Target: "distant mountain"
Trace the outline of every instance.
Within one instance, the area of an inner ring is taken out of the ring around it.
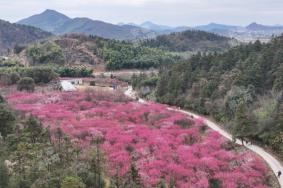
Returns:
[[[245,27],[240,26],[226,25],[214,23],[209,23],[211,24],[194,27],[194,29],[203,31],[212,32],[216,34],[228,37],[235,38],[240,41],[247,42],[258,40],[265,42],[269,41],[274,35],[277,36],[283,33],[283,26],[275,25],[277,26],[268,26],[256,23],[252,23]]]
[[[34,15],[30,17],[19,21],[18,24],[28,25],[40,28],[43,30],[48,31],[54,33],[56,33],[56,30],[62,27],[63,24],[71,19],[63,14],[60,13],[56,11],[47,9],[47,10],[40,14]]]
[[[214,23],[211,23],[207,25],[203,25],[195,27],[195,29],[204,31],[208,31],[223,30],[233,30],[239,28],[238,26],[226,25]]]
[[[122,26],[127,25],[132,26],[141,27],[137,24],[133,23],[125,23],[121,22],[116,25]]]
[[[145,22],[140,25],[139,26],[146,29],[154,31],[160,34],[169,34],[175,32],[180,32],[188,30],[192,29],[191,28],[186,26],[174,27],[163,25],[159,25],[149,21]]]
[[[278,30],[282,30],[283,32],[283,26],[277,26],[279,25],[275,26],[268,26],[260,24],[253,22],[255,23],[252,23],[245,28],[252,31],[263,31]]]
[[[155,39],[148,40],[143,42],[143,45],[151,47],[158,48],[170,51],[183,52],[189,51],[192,52],[216,51],[224,51],[232,47],[237,44],[237,41],[232,39],[203,31],[192,30],[188,30],[183,32],[170,34],[168,35],[163,35],[159,36]]]
[[[80,33],[102,37],[110,39],[124,40],[128,40],[145,39],[154,37],[157,35],[153,32],[136,26],[134,27],[125,26],[123,25],[121,26],[108,23],[102,21],[94,20],[87,18],[76,18],[72,19],[56,11],[52,10],[47,10],[40,14],[35,15],[25,19],[18,22],[20,24],[28,25],[40,28],[44,30],[49,31],[57,35],[72,33]]]
[[[172,30],[174,28],[167,26],[163,25],[159,25],[149,21],[145,22],[140,25],[140,27],[148,29],[153,31],[160,32],[168,30]]]
[[[6,54],[9,49],[12,50],[15,46],[16,45],[25,45],[29,43],[34,42],[38,40],[47,38],[51,36],[52,36],[52,34],[48,32],[40,30],[40,29],[28,26],[21,25],[17,24],[13,24],[6,21],[0,20],[0,54]]]
[[[280,35],[283,31],[283,26],[276,25],[274,26],[267,26],[256,23],[252,23],[246,27],[214,23],[193,27],[184,26],[174,27],[165,25],[161,25],[148,21],[141,24],[130,23],[126,24],[122,23],[117,24],[117,25],[97,20],[93,20],[88,18],[76,18],[72,19],[65,15],[56,11],[49,9],[41,13],[19,21],[18,24],[33,26],[52,33],[58,35],[73,33],[80,33],[90,35],[94,35],[110,39],[125,40],[131,40],[152,39],[159,35],[163,35],[178,32],[182,32],[190,30],[199,30],[213,33],[246,42],[254,41],[258,39],[265,42],[271,39],[275,35]]]

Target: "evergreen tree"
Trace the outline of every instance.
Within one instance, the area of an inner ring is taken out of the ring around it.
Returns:
[[[33,117],[31,117],[27,120],[26,125],[26,130],[30,135],[32,143],[35,143],[37,140],[42,139],[43,128],[41,124]]]
[[[61,188],[84,188],[86,187],[84,183],[82,182],[81,178],[72,176],[67,176],[69,177],[65,177],[62,181],[61,184]]]
[[[133,184],[133,188],[140,188],[141,186],[141,180],[138,169],[137,169],[136,165],[132,162],[130,169],[131,180]]]
[[[252,129],[252,122],[248,116],[247,117],[245,105],[243,103],[239,105],[236,111],[235,124],[233,127],[233,136],[236,138],[240,139],[242,141],[242,145],[244,140],[244,139],[248,138],[251,134],[253,130]]]
[[[0,159],[0,188],[6,188],[8,187],[9,179],[8,169],[7,168],[3,161]]]
[[[14,115],[8,107],[4,104],[0,104],[0,132],[1,134],[4,138],[12,131],[15,119],[15,117]]]

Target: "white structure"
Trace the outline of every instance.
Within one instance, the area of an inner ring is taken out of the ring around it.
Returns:
[[[74,85],[82,85],[83,84],[83,80],[79,78],[76,78],[72,79],[64,80],[67,81]]]
[[[73,84],[69,81],[64,80],[60,82],[60,83],[63,91],[71,92],[69,91],[76,91],[77,90]]]
[[[9,58],[5,56],[0,56],[0,59],[3,60],[8,60]]]

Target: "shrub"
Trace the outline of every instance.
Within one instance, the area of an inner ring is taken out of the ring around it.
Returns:
[[[220,181],[217,179],[209,179],[209,187],[212,188],[221,188],[222,186],[221,185],[221,181]]]
[[[84,183],[82,182],[81,178],[77,177],[68,176],[70,177],[65,177],[61,183],[61,188],[84,188],[86,187]]]
[[[13,124],[15,119],[15,117],[14,115],[8,107],[4,104],[0,104],[0,134],[5,137],[10,133],[13,128]]]
[[[6,166],[2,160],[0,158],[0,188],[3,188],[8,187],[9,177],[8,170]]]
[[[14,49],[14,53],[18,54],[22,52],[26,47],[25,46],[15,45]]]
[[[35,83],[48,83],[53,80],[56,79],[57,79],[58,75],[56,74],[52,68],[46,67],[33,67],[31,68],[27,68],[23,70],[22,75],[24,77],[29,77],[33,78]]]
[[[93,80],[94,81],[90,81],[90,86],[95,86],[96,84],[97,83]]]
[[[47,42],[49,43],[41,44],[37,44],[32,46],[27,49],[27,56],[31,59],[33,64],[46,64],[50,63],[59,64],[63,64],[65,61],[64,55],[62,50],[61,47],[56,44],[52,42]]]
[[[18,66],[22,66],[19,61],[12,59],[8,59],[4,60],[0,60],[0,67],[11,67]]]
[[[182,119],[180,120],[176,120],[174,123],[178,125],[183,128],[188,128],[192,125],[193,125],[194,122],[190,120],[186,119]]]
[[[18,73],[14,72],[10,73],[4,73],[0,74],[0,83],[4,85],[12,85],[17,83],[20,79],[20,75]]]
[[[0,95],[0,103],[4,103],[5,102],[4,98]]]
[[[35,89],[35,83],[33,79],[29,77],[25,77],[21,79],[18,83],[17,90],[22,91],[24,90],[29,92],[33,92]]]
[[[20,75],[17,73],[11,73],[10,76],[11,82],[12,84],[16,84],[20,79]]]
[[[92,76],[93,70],[89,68],[79,67],[61,67],[55,71],[62,77],[88,77]]]

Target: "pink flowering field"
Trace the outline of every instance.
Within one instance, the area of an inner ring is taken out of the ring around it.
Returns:
[[[118,175],[122,177],[129,172],[131,163],[135,163],[139,171],[144,187],[156,187],[157,183],[163,178],[167,183],[173,178],[178,188],[205,188],[209,187],[209,181],[213,179],[220,181],[223,187],[233,188],[242,187],[259,188],[268,187],[266,184],[266,174],[268,174],[268,169],[264,162],[254,154],[243,149],[238,149],[238,151],[229,150],[229,146],[228,141],[218,134],[206,127],[201,119],[192,119],[184,114],[167,110],[165,105],[152,103],[148,104],[142,104],[132,101],[120,93],[85,91],[87,92],[74,92],[68,93],[58,92],[36,93],[29,93],[17,92],[7,96],[7,100],[15,109],[27,114],[31,114],[37,117],[42,121],[44,126],[54,129],[60,127],[63,132],[75,140],[83,140],[82,147],[87,146],[92,137],[99,137],[103,139],[102,148],[106,156],[107,166],[107,171],[110,176]]]

